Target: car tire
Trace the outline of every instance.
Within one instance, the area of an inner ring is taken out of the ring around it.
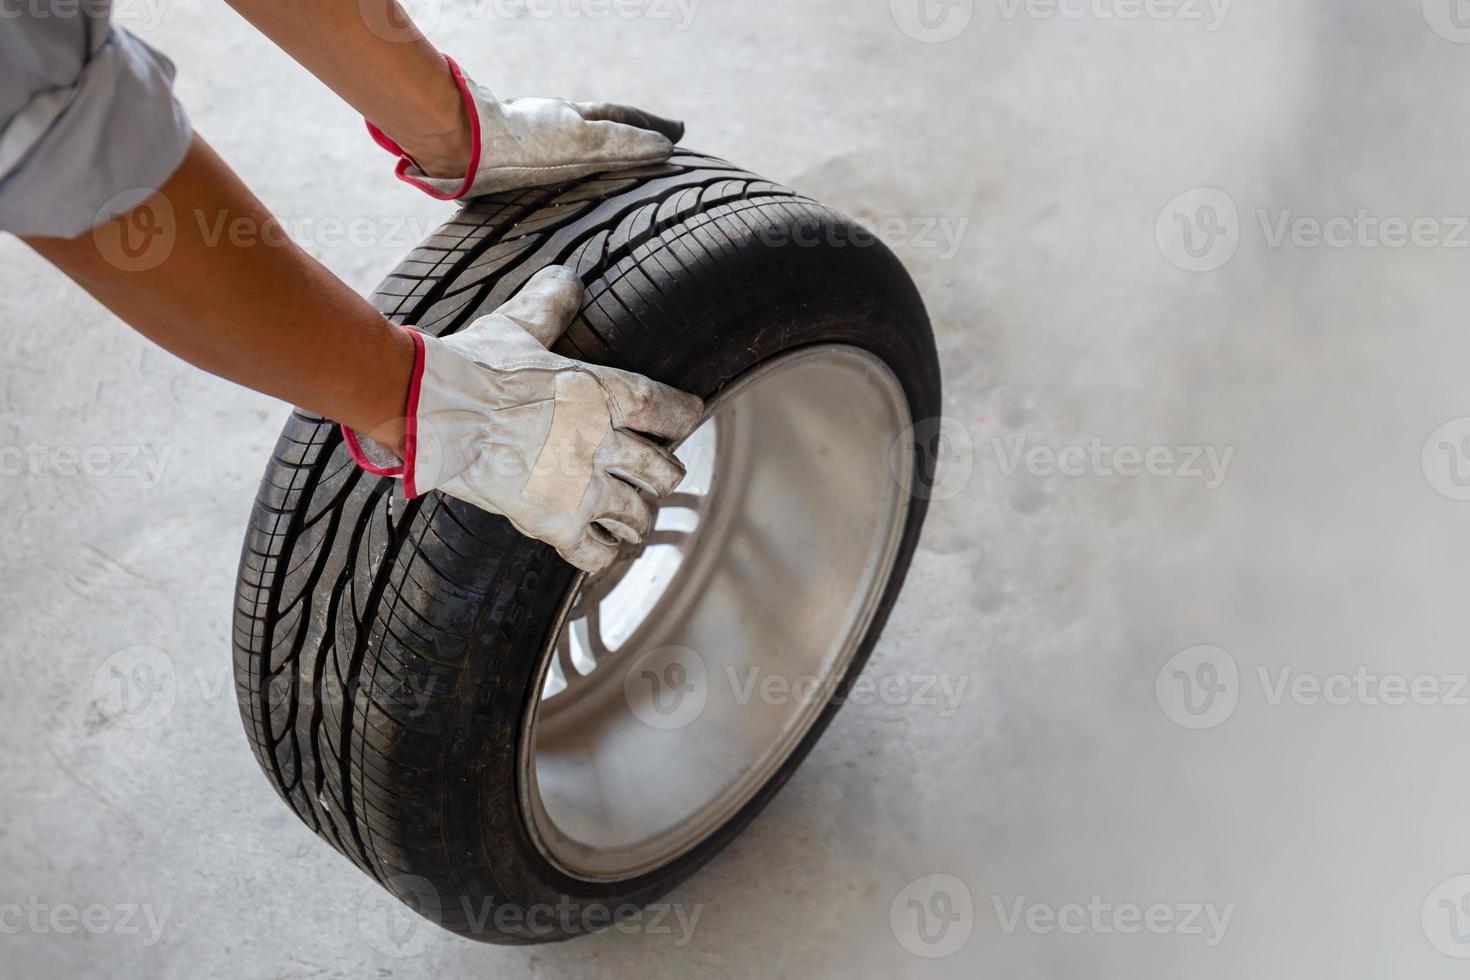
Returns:
[[[519,535],[507,521],[436,493],[405,502],[395,481],[368,475],[353,464],[334,423],[298,410],[286,425],[261,483],[240,562],[233,643],[239,710],[258,761],[279,795],[306,825],[414,911],[458,934],[496,943],[552,942],[605,927],[655,902],[733,840],[798,767],[853,685],[898,595],[923,522],[940,399],[940,377],[932,334],[918,293],[895,256],[857,223],[811,200],[711,157],[681,151],[666,164],[473,201],[407,257],[376,291],[373,301],[388,318],[435,335],[450,334],[509,299],[535,271],[553,263],[571,266],[588,286],[587,303],[556,350],[568,356],[641,373],[718,402],[766,364],[825,371],[786,382],[782,411],[799,416],[804,391],[827,384],[841,414],[775,426],[768,417],[749,450],[805,439],[779,471],[799,484],[803,459],[838,451],[863,458],[859,470],[821,490],[854,517],[846,534],[864,534],[870,500],[897,500],[882,561],[849,576],[868,598],[860,613],[830,612],[851,632],[815,707],[796,708],[760,761],[759,778],[690,828],[622,864],[593,847],[556,851],[528,798],[534,719],[546,693],[556,637],[583,582],[549,547]],[[782,555],[792,586],[763,592],[781,605],[779,629],[819,599],[826,549],[842,550],[844,539],[815,537],[804,553]],[[889,409],[846,378],[869,378],[898,395]],[[763,508],[781,511],[786,491],[768,489]],[[682,771],[664,759],[661,778],[677,785]],[[890,463],[881,478],[874,467],[879,439]],[[612,760],[638,767],[641,749]],[[707,749],[720,741],[716,730],[696,740]],[[738,622],[721,634],[738,648]],[[747,501],[755,489],[739,488],[729,498]]]

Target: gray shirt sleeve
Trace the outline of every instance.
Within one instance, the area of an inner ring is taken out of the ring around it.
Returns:
[[[175,67],[166,57],[109,21],[110,2],[63,5],[0,4],[0,230],[18,234],[72,237],[135,206],[169,177],[182,161],[191,139],[191,126],[171,90]]]

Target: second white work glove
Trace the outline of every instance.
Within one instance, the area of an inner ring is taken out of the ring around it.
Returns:
[[[556,99],[526,97],[502,101],[464,75],[455,61],[445,58],[463,96],[470,119],[472,156],[465,176],[449,179],[430,177],[392,140],[369,121],[368,128],[377,143],[399,157],[397,177],[441,200],[452,200],[524,188],[557,184],[599,172],[635,167],[666,160],[683,134],[684,125],[631,107],[607,103],[571,103]]]
[[[671,452],[651,440],[680,443],[701,423],[704,403],[698,398],[630,372],[578,362],[547,350],[574,320],[585,294],[580,279],[569,269],[554,266],[539,271],[511,301],[452,336],[440,339],[413,332],[418,355],[408,398],[405,458],[343,427],[353,460],[373,474],[403,477],[405,495],[411,498],[435,490],[508,518],[524,534],[550,544],[571,564],[587,572],[599,572],[615,560],[621,542],[638,543],[650,532],[656,510],[652,498],[666,496],[681,482],[685,470]]]

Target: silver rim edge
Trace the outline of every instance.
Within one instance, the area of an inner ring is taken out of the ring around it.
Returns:
[[[881,359],[846,344],[803,348],[756,367],[712,399],[706,423],[678,450],[690,474],[663,506],[645,546],[593,580],[582,579],[569,593],[533,676],[538,699],[522,723],[517,779],[531,838],[545,857],[568,875],[593,882],[621,881],[647,873],[684,855],[730,819],[778,772],[820,716],[866,635],[892,574],[905,523],[911,478],[910,412],[901,385]]]

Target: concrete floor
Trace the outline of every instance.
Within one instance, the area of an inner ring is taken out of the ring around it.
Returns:
[[[1464,617],[1470,519],[1447,455],[1465,432],[1431,433],[1470,412],[1466,196],[1469,47],[1439,0],[1267,0],[1149,6],[1177,17],[1102,17],[1139,9],[1119,0],[1066,3],[1067,19],[1042,4],[981,0],[956,38],[930,44],[963,19],[923,29],[909,0],[707,0],[673,19],[500,18],[456,0],[435,11],[434,38],[497,90],[625,99],[685,115],[691,145],[721,154],[885,227],[929,302],[946,368],[946,412],[973,446],[971,479],[935,507],[906,592],[871,666],[876,676],[940,676],[968,685],[953,715],[926,703],[850,705],[782,796],[735,846],[670,899],[702,910],[692,937],[612,933],[532,951],[486,947],[441,934],[397,948],[383,941],[372,885],[289,816],[255,767],[237,721],[229,670],[230,607],[237,552],[256,483],[286,407],[191,370],[128,331],[10,239],[0,244],[0,445],[45,450],[0,480],[5,517],[0,574],[0,976],[95,977],[1055,977],[1457,977],[1455,921],[1470,865]],[[200,129],[329,266],[365,291],[445,208],[395,184],[353,115],[219,4],[137,5],[128,21],[179,62],[179,90]],[[1015,450],[1205,448],[1231,463],[1216,488],[1156,457],[1163,476],[1122,477],[1090,461],[1081,476],[1049,475],[1043,458],[1011,466]],[[94,698],[136,646],[153,647],[162,708],[142,729],[114,725]],[[1394,248],[1387,228],[1315,247],[1308,227],[1277,237],[1281,220],[1357,215],[1430,220],[1418,242]],[[1204,681],[1220,678],[1215,710],[1189,714],[1175,672]],[[1190,257],[1175,212],[1205,232],[1211,202],[1225,235]],[[935,945],[916,940],[912,900],[953,920]],[[66,449],[102,447],[106,476],[74,476]],[[365,216],[372,233],[346,242],[325,223]],[[51,912],[96,905],[94,934]],[[954,251],[919,234],[930,221],[960,233]],[[1159,905],[1154,934],[1119,904]],[[1422,703],[1383,704],[1417,680]],[[1313,704],[1311,682],[1346,696]],[[164,920],[122,919],[133,904]]]

